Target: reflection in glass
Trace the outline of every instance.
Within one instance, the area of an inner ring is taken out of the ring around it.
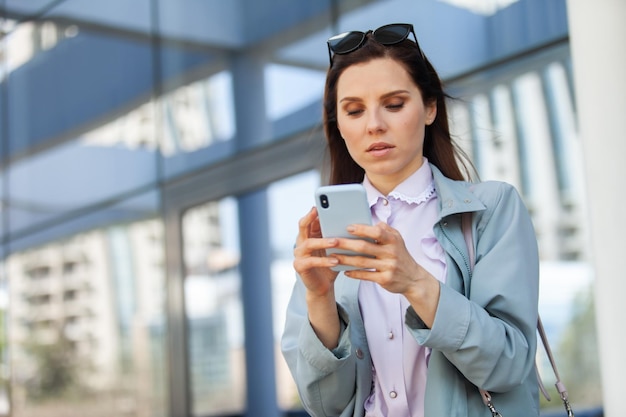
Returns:
[[[8,183],[10,191],[10,197],[7,203],[11,221],[9,226],[12,232],[23,232],[31,230],[40,223],[52,221],[73,210],[98,203],[146,185],[154,180],[155,174],[154,151],[144,148],[129,149],[116,146],[112,147],[88,141],[72,141],[16,162],[9,167]]]
[[[78,33],[78,27],[71,24],[60,24],[59,22],[47,21],[29,21],[23,22],[18,25],[16,20],[2,18],[0,21],[0,29],[2,33],[6,33],[6,42],[0,43],[0,56],[4,61],[3,70],[9,73],[17,69],[28,62],[36,56],[37,52],[51,49],[64,39],[75,37]],[[4,74],[0,72],[0,80],[4,79]]]
[[[473,140],[476,145],[474,148],[474,162],[479,170],[483,179],[492,179],[497,178],[497,173],[493,165],[497,160],[494,156],[494,152],[493,141],[494,137],[488,98],[485,94],[478,94],[471,98],[470,107],[473,121],[472,125],[473,129],[472,132]]]
[[[3,43],[3,53],[7,53],[5,69],[10,75],[5,93],[6,104],[5,156],[8,163],[5,180],[9,192],[4,203],[10,217],[10,232],[20,236],[66,219],[69,213],[106,202],[155,183],[157,179],[157,164],[154,111],[149,92],[154,86],[150,43],[95,26],[74,24],[65,16],[64,23],[52,20],[26,20],[12,25]],[[107,9],[109,14],[121,13],[113,9]],[[59,7],[68,6],[68,1]]]
[[[475,165],[476,163],[476,157],[474,154],[474,147],[473,138],[471,132],[471,115],[467,104],[457,101],[449,101],[448,109],[449,117],[450,130],[457,144],[472,160]]]
[[[234,107],[232,92],[232,74],[227,71],[221,71],[210,76],[190,83],[176,86],[156,101],[161,120],[160,145],[163,167],[162,175],[167,178],[188,172],[224,158],[232,152],[234,147],[232,139],[235,134]]]
[[[184,290],[188,332],[189,369],[193,415],[219,415],[240,412],[245,408],[245,361],[242,305],[240,291],[241,279],[238,267],[240,259],[236,199],[227,198],[217,202],[210,202],[186,211],[182,220],[185,272]]]
[[[164,352],[165,341],[164,320],[164,279],[163,226],[161,220],[149,219],[128,224],[112,226],[81,233],[38,247],[12,254],[6,260],[11,304],[9,329],[12,358],[12,400],[14,416],[47,416],[51,415],[108,417],[114,415],[163,416],[166,410],[165,395],[166,390]]]
[[[276,120],[296,112],[307,105],[320,100],[323,92],[325,80],[325,73],[322,71],[318,71],[290,66],[274,64],[269,64],[265,70],[265,77],[266,105],[268,116],[271,120]],[[297,90],[297,94],[293,93]]]
[[[0,415],[9,415],[10,409],[9,396],[10,390],[8,340],[9,295],[7,289],[7,278],[5,268],[5,262],[0,259]]]
[[[298,220],[306,214],[314,204],[314,190],[319,186],[320,178],[318,171],[308,171],[271,184],[268,189],[270,220],[270,238],[273,256],[271,270],[272,281],[273,323],[276,352],[276,375],[278,399],[279,406],[283,409],[298,409],[302,408],[300,404],[294,381],[280,352],[280,339],[284,326],[285,313],[295,278],[295,273],[292,266],[293,258],[293,249],[298,230]]]
[[[554,62],[547,67],[545,72],[547,93],[555,112],[554,123],[555,138],[554,136],[555,156],[558,160],[558,173],[559,187],[574,198],[584,195],[584,190],[579,189],[585,183],[582,166],[582,150],[576,126],[574,102],[568,87],[568,75],[564,65],[559,62]]]
[[[224,71],[206,79],[182,86],[165,95],[159,102],[163,112],[165,133],[161,146],[161,152],[166,157],[181,153],[193,152],[209,146],[215,142],[230,139],[234,133],[234,119],[232,110],[231,83],[230,73]]]
[[[497,172],[500,179],[513,184],[521,184],[519,160],[520,162],[518,139],[515,128],[514,116],[515,117],[511,94],[509,87],[502,84],[494,87],[491,93],[492,107],[495,133],[497,136],[494,141],[494,146],[497,150],[496,158],[500,161]]]

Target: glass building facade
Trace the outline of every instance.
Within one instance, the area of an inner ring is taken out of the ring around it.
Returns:
[[[472,158],[482,179],[506,180],[518,187],[532,213],[539,240],[542,263],[541,314],[555,344],[567,347],[568,338],[589,340],[594,328],[571,334],[569,325],[583,314],[579,308],[592,280],[586,234],[585,202],[564,0],[475,1],[413,0],[133,0],[0,0],[0,322],[0,415],[25,416],[297,416],[301,409],[295,387],[278,348],[286,305],[295,278],[290,261],[299,218],[313,205],[313,190],[324,182],[325,160],[321,122],[321,102],[328,59],[325,39],[345,30],[365,30],[396,21],[413,23],[420,43],[448,86],[452,129]],[[591,341],[573,351],[593,370],[598,355]],[[585,388],[584,405],[598,406],[600,394]]]

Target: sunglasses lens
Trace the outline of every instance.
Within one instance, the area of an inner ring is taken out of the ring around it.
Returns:
[[[391,45],[402,41],[407,38],[410,32],[410,25],[404,25],[397,24],[391,25],[384,26],[376,30],[373,35],[376,40],[380,43],[384,45]]]
[[[353,51],[359,47],[364,40],[365,34],[361,32],[347,32],[342,34],[334,36],[328,40],[328,44],[332,51],[336,54],[345,54]]]

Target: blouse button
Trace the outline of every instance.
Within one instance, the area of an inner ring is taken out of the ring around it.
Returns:
[[[388,334],[388,339],[391,340],[395,337],[394,336],[393,332],[390,331]]]
[[[364,357],[363,352],[360,348],[357,348],[356,351],[356,355],[358,359],[362,359]]]
[[[397,393],[395,391],[391,391],[389,394],[389,396],[393,399],[395,399],[397,397]]]
[[[383,199],[383,201],[382,201],[384,206],[387,206],[389,203],[388,199]]]

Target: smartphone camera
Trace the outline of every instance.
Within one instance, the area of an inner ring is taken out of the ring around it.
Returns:
[[[322,208],[326,208],[325,209],[329,207],[329,203],[328,198],[326,194],[323,194],[319,196],[320,200],[320,201]]]

